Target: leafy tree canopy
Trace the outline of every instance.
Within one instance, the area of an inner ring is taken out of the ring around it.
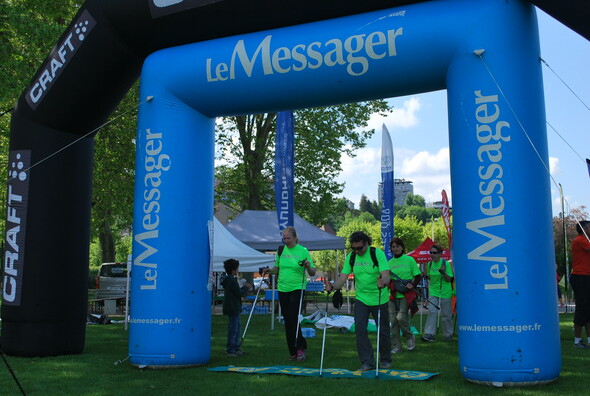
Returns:
[[[295,112],[295,209],[297,213],[315,225],[326,223],[330,213],[341,209],[336,198],[343,191],[343,185],[335,181],[341,170],[341,159],[344,154],[354,156],[354,151],[365,146],[366,139],[374,134],[374,130],[366,129],[370,116],[375,113],[385,114],[391,109],[384,100],[355,103],[327,107],[299,110]],[[216,138],[219,156],[224,160],[224,164],[216,168],[216,178],[218,183],[216,193],[217,199],[227,199],[231,205],[245,209],[274,209],[274,148],[276,133],[276,113],[269,113],[225,118],[218,126]]]
[[[6,171],[11,110],[26,87],[76,13],[81,3],[68,0],[56,1],[34,0],[9,0],[0,2],[0,116],[0,162],[4,175]],[[93,235],[101,239],[103,261],[114,261],[117,243],[112,236],[113,231],[117,233],[122,229],[129,229],[131,225],[135,148],[133,142],[136,126],[135,111],[125,114],[118,110],[113,117],[121,115],[116,122],[102,129],[95,138],[95,150],[93,186],[92,225]],[[133,89],[118,109],[136,108],[137,90]],[[0,205],[0,227],[4,228],[5,204],[3,199]],[[0,184],[0,195],[5,196],[5,184]]]

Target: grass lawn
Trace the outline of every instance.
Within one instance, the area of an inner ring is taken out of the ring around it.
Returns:
[[[283,326],[277,322],[274,331],[270,330],[270,315],[253,315],[243,347],[247,355],[235,358],[224,356],[227,324],[225,316],[213,315],[211,360],[206,366],[156,370],[141,370],[128,363],[127,356],[127,334],[122,324],[87,326],[85,353],[79,355],[39,358],[6,357],[28,395],[267,395],[324,395],[331,394],[348,395],[390,393],[405,395],[529,395],[584,394],[589,391],[590,350],[577,350],[572,347],[572,314],[560,314],[563,367],[560,379],[548,385],[500,389],[468,383],[461,375],[458,364],[457,341],[428,343],[418,341],[415,351],[394,355],[393,368],[398,369],[441,373],[427,381],[406,381],[363,379],[342,379],[277,375],[244,374],[221,372],[209,372],[208,368],[231,365],[260,367],[286,365],[319,368],[322,343],[322,332],[316,329],[317,337],[308,339],[308,359],[302,363],[290,362],[285,343]],[[324,363],[324,368],[358,369],[359,363],[355,349],[355,334],[342,334],[335,330],[328,330]],[[0,362],[0,395],[4,396],[21,394],[4,362]],[[243,315],[243,327],[248,318]],[[375,347],[374,332],[372,342]]]

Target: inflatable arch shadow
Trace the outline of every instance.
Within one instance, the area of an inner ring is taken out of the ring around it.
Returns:
[[[536,25],[533,8],[523,2],[447,0],[429,2],[345,19],[228,39],[198,45],[171,49],[153,55],[144,68],[143,98],[153,98],[140,109],[135,220],[134,301],[130,351],[134,364],[165,365],[201,364],[209,360],[209,322],[201,307],[208,306],[204,263],[208,261],[205,224],[212,212],[212,184],[213,118],[220,115],[277,110],[415,93],[448,88],[449,98],[458,288],[461,297],[461,368],[468,380],[486,382],[526,383],[550,381],[559,375],[558,326],[547,291],[554,286],[549,269],[553,268],[548,179],[538,163],[520,164],[520,157],[528,157],[531,149],[518,132],[521,122],[546,160],[546,144]],[[8,190],[7,241],[3,272],[2,345],[6,353],[22,356],[47,356],[82,352],[84,346],[93,138],[85,138],[39,166],[28,169],[102,123],[137,77],[144,58],[156,49],[360,13],[419,1],[370,1],[339,4],[337,10],[327,1],[301,1],[296,4],[204,0],[103,1],[87,1],[19,100],[12,119]],[[588,38],[588,25],[580,22],[588,12],[582,0],[567,3],[578,12],[565,13],[554,1],[535,1],[552,12]],[[543,264],[533,266],[519,247],[548,245]],[[154,295],[167,289],[178,301],[145,297],[151,290]],[[540,357],[531,346],[537,341],[547,346]],[[169,280],[181,274],[184,284],[173,286]],[[183,248],[171,253],[166,238]],[[250,63],[253,48],[260,48],[257,60]],[[262,99],[250,97],[265,85]],[[343,53],[327,55],[333,46]],[[175,73],[193,81],[171,78]],[[497,86],[484,65],[492,69]],[[207,96],[195,97],[200,88]]]

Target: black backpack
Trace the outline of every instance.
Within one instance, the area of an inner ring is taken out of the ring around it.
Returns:
[[[376,254],[376,248],[371,246],[369,249],[372,261],[373,261],[373,267],[378,267],[379,265],[378,260]],[[356,257],[356,251],[352,251],[350,259],[351,270],[353,270],[354,265]]]

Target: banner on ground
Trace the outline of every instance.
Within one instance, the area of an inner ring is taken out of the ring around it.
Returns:
[[[221,367],[210,368],[209,371],[224,372],[230,372],[252,374],[275,374],[292,375],[316,377],[320,375],[320,369],[290,366],[250,367],[219,366]],[[387,369],[379,369],[379,379],[410,380],[426,380],[439,373],[431,373],[414,371]],[[375,370],[365,372],[348,370],[346,369],[328,368],[322,370],[322,377],[329,378],[352,378],[375,379],[376,375]]]

